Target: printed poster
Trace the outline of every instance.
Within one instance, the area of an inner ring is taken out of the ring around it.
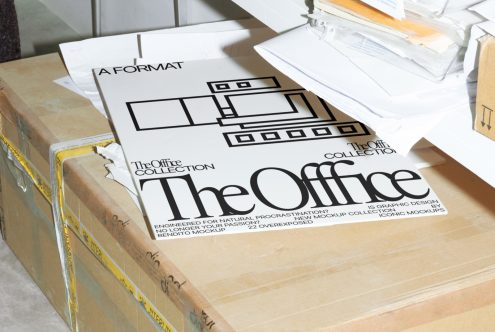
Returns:
[[[407,159],[397,154],[387,143],[375,136],[363,124],[352,119],[312,93],[306,91],[258,57],[245,57],[95,69],[94,73],[126,158],[127,163],[155,238],[165,239],[324,226],[346,223],[447,214],[446,209],[421,175]]]

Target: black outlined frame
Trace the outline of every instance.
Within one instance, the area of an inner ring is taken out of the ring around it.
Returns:
[[[246,129],[262,128],[271,127],[276,127],[280,126],[280,122],[291,122],[285,125],[297,125],[301,124],[301,125],[314,123],[315,124],[321,123],[323,121],[337,121],[333,113],[325,101],[321,98],[317,97],[318,100],[328,116],[329,116],[329,119],[322,120],[316,115],[312,107],[309,109],[313,112],[315,120],[311,121],[298,121],[301,120],[310,119],[309,117],[305,118],[295,119],[290,119],[274,121],[262,121],[254,123],[248,123],[240,124],[241,128]],[[307,99],[303,93],[303,98],[310,106],[311,104]],[[302,89],[302,91],[307,92],[307,90]],[[275,122],[279,123],[273,124],[269,124]],[[286,91],[291,91],[290,89]]]
[[[313,117],[317,117],[314,110],[307,99],[304,95],[305,90],[301,89],[292,89],[290,90],[270,91],[258,92],[242,94],[237,94],[225,95],[226,102],[230,106],[228,107],[232,112],[236,118],[241,118],[264,116],[286,114],[290,114],[299,112],[296,107],[290,96],[300,96],[311,113]],[[283,94],[287,101],[290,107],[291,111],[281,112],[276,112],[259,114],[249,115],[239,115],[232,101],[232,98],[237,98],[246,96],[251,95],[270,94],[277,93]]]
[[[243,128],[252,128],[270,126],[271,123],[279,123],[290,122],[295,125],[299,120],[301,124],[306,124],[308,119],[315,119],[315,121],[320,121],[313,106],[304,94],[309,92],[303,89],[290,89],[286,90],[266,91],[260,92],[256,92],[241,94],[228,94],[224,96],[229,107],[224,107],[223,110],[229,109],[233,114],[227,117],[219,119],[220,126],[230,126],[235,124],[227,124],[222,120],[255,118],[261,118],[271,116],[287,114],[295,114],[299,112],[290,96],[299,96],[303,100],[304,104],[309,111],[311,115],[307,116],[301,116],[300,118],[269,120],[247,120],[242,123],[236,124],[239,125]],[[266,94],[276,93],[283,94],[287,101],[292,111],[280,112],[275,112],[250,115],[239,115],[232,101],[232,98],[253,95]],[[325,101],[318,97],[317,98],[330,120],[336,121],[335,117]],[[261,124],[265,124],[267,125],[258,126]],[[273,126],[277,126],[280,124],[276,124]]]
[[[288,90],[267,91],[241,94],[233,94],[225,95],[226,102],[230,107],[222,107],[216,95],[207,95],[160,99],[125,102],[135,129],[139,131],[188,127],[192,126],[215,125],[228,126],[239,125],[243,128],[252,128],[270,126],[278,126],[282,123],[289,122],[291,126],[299,123],[306,124],[308,119],[314,119],[315,123],[320,121],[313,107],[305,95],[307,91],[303,89],[290,89]],[[178,101],[181,105],[188,122],[187,124],[179,125],[144,127],[141,126],[132,107],[133,104],[140,104],[158,102],[164,102],[167,101]],[[231,98],[245,96],[263,94],[274,93],[283,94],[290,107],[291,111],[248,115],[238,115]],[[186,105],[185,100],[194,99],[201,99],[204,98],[211,98],[215,105],[220,116],[217,121],[198,124],[194,122]],[[272,115],[295,114],[299,112],[291,98],[293,96],[297,96],[301,98],[305,106],[309,111],[311,115],[293,119],[283,119],[260,121],[253,120],[245,122],[241,124],[225,124],[221,121],[231,119],[261,118]],[[335,121],[335,117],[328,106],[319,96],[318,100],[332,121]],[[280,123],[274,125],[273,122]]]
[[[223,109],[215,95],[204,95],[200,96],[196,96],[175,98],[158,99],[150,100],[135,101],[131,102],[125,102],[130,115],[132,121],[136,130],[137,131],[156,130],[161,129],[176,128],[196,126],[211,125],[218,125],[218,119],[214,122],[203,123],[199,124],[195,124],[184,101],[185,100],[192,99],[211,98],[216,106],[219,113],[222,117],[226,117],[226,115],[223,111]],[[181,125],[163,126],[141,128],[141,127],[132,108],[132,104],[150,103],[154,102],[175,101],[175,100],[179,101],[190,124]]]
[[[323,121],[328,125],[336,127],[343,126],[355,126],[357,129],[356,133],[343,134],[339,132],[336,134],[316,136],[310,137],[304,136],[293,138],[288,134],[290,140],[284,139],[248,143],[244,144],[240,142],[242,144],[233,144],[229,136],[233,137],[240,134],[246,135],[254,133],[262,133],[268,131],[261,129],[255,130],[231,132],[225,132],[223,135],[229,147],[238,147],[269,144],[288,143],[302,141],[306,141],[347,137],[368,136],[370,133],[367,127],[362,123],[358,121],[342,122],[333,122],[329,120],[322,120],[319,124],[318,128],[323,128]],[[282,131],[294,131],[298,129],[305,128],[313,129],[315,127],[307,124],[295,127],[280,127],[275,129]],[[268,129],[269,131],[274,129]]]
[[[217,93],[233,92],[237,91],[238,92],[255,90],[274,89],[278,89],[282,87],[275,76],[268,76],[266,77],[261,77],[242,79],[225,80],[217,81],[206,82],[209,88],[210,92],[214,94]],[[237,85],[237,89],[224,89],[217,91],[214,87],[215,85],[229,83],[242,83],[252,81],[258,81],[261,80],[273,80],[273,86],[259,87],[254,87],[242,88]]]

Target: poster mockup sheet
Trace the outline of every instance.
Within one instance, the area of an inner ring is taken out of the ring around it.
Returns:
[[[107,109],[115,129],[155,239],[165,239],[322,226],[346,223],[447,214],[446,210],[436,195],[409,160],[399,155],[385,142],[376,136],[365,126],[342,113],[315,95],[303,89],[258,57],[250,57],[153,64],[95,69],[94,73]]]

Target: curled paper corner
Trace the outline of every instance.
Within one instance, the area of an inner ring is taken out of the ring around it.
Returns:
[[[117,167],[121,167],[122,168],[127,169],[126,162],[125,164],[125,159],[122,148],[121,148],[120,144],[116,143],[112,143],[104,147],[96,147],[97,153],[104,157],[106,159],[108,159],[112,161]]]
[[[105,167],[109,172],[106,177],[113,180],[117,182],[126,188],[136,205],[140,208],[137,197],[137,191],[132,180],[131,175],[128,169],[126,164],[124,155],[120,144],[116,143],[112,143],[104,147],[96,147],[97,153],[106,159],[111,161],[111,163],[105,164]]]

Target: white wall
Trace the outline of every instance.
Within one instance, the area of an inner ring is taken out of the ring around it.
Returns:
[[[46,7],[64,21],[68,25],[83,37],[88,37],[92,36],[92,13],[91,0],[40,0]]]
[[[101,31],[103,35],[108,35],[129,32],[143,31],[167,27],[171,27],[175,26],[173,0],[101,0]]]

